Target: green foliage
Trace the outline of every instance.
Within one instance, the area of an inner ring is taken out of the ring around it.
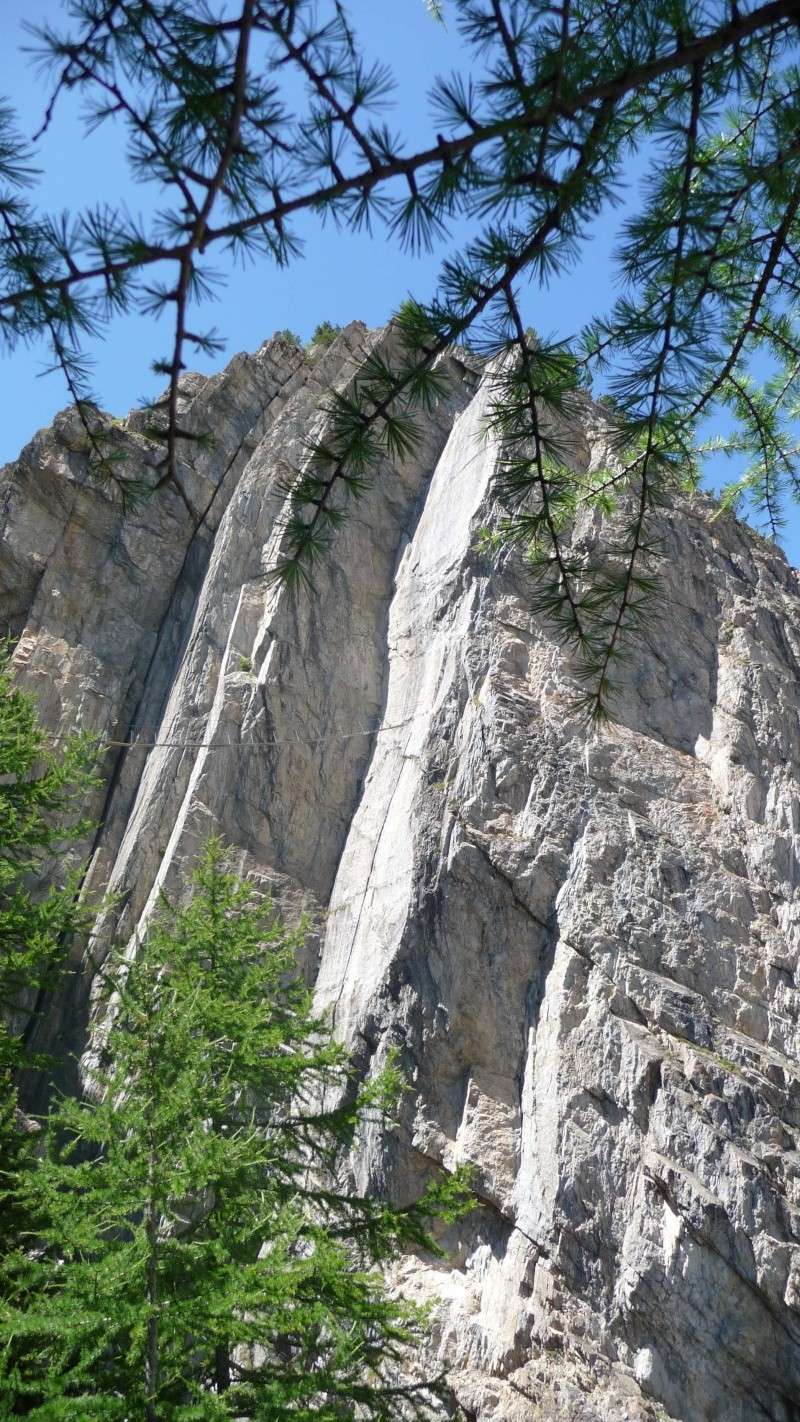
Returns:
[[[56,984],[71,937],[86,927],[90,910],[78,901],[78,872],[58,872],[58,859],[90,828],[84,815],[85,797],[94,780],[94,745],[89,737],[71,737],[58,752],[49,747],[32,698],[13,684],[10,666],[10,645],[0,645],[0,1251],[18,1238],[27,1216],[15,1193],[13,1179],[33,1161],[33,1140],[17,1106],[18,1091],[25,1069],[42,1064],[25,1050],[25,1028],[36,1014],[43,994]],[[51,887],[40,887],[46,877]]]
[[[426,0],[434,19],[451,18],[474,53],[470,73],[438,79],[432,95],[431,137],[413,152],[383,119],[394,85],[387,66],[366,60],[341,0],[234,0],[221,18],[202,0],[149,0],[123,5],[71,0],[69,34],[47,25],[38,30],[42,69],[54,78],[48,124],[62,90],[79,89],[90,125],[125,125],[133,176],[157,183],[167,196],[151,229],[121,210],[102,208],[58,220],[35,213],[28,198],[33,156],[14,131],[12,114],[0,114],[0,336],[7,342],[45,338],[76,402],[94,463],[126,489],[93,404],[80,343],[123,310],[169,315],[174,338],[157,366],[170,381],[152,430],[164,449],[160,483],[172,479],[195,434],[179,426],[177,390],[187,348],[213,353],[220,341],[190,315],[215,288],[213,248],[287,266],[301,251],[292,223],[304,213],[354,232],[377,229],[410,251],[444,247],[454,219],[469,218],[477,235],[444,259],[433,299],[401,306],[392,358],[374,355],[352,389],[332,397],[327,430],[309,445],[303,467],[288,483],[289,512],[276,574],[292,587],[309,584],[349,503],[364,494],[382,461],[403,459],[418,442],[420,415],[444,392],[443,352],[464,339],[499,371],[492,430],[506,450],[498,489],[507,536],[526,547],[539,606],[570,646],[587,716],[607,716],[625,639],[657,604],[659,547],[651,532],[654,513],[696,464],[698,423],[717,409],[731,416],[736,427],[723,448],[749,462],[727,501],[746,501],[774,533],[787,497],[800,496],[795,433],[800,365],[796,263],[800,232],[800,95],[796,3],[780,0],[744,7],[721,0],[577,0],[555,9],[549,0]],[[636,210],[621,223],[616,255],[619,296],[610,312],[593,314],[583,333],[531,339],[519,308],[520,290],[568,279],[601,215],[615,206],[634,157],[647,169]],[[608,477],[583,484],[554,429],[596,374],[615,402]],[[571,536],[580,509],[605,515],[602,545],[580,554]],[[753,356],[769,358],[769,378],[755,380]]]
[[[285,339],[295,345],[299,346],[302,344],[299,336],[295,332],[288,328],[283,328],[275,332],[276,337]]]
[[[36,1244],[5,1259],[5,1304],[0,1309],[0,1416],[25,1415],[42,1422],[71,1418],[184,1422],[211,1419],[410,1419],[429,1415],[440,1386],[413,1374],[423,1316],[387,1291],[377,1270],[405,1248],[436,1249],[428,1229],[434,1218],[454,1219],[469,1198],[462,1180],[444,1176],[416,1203],[399,1209],[346,1188],[346,1152],[361,1131],[388,1121],[403,1088],[395,1062],[361,1086],[347,1056],[317,1017],[294,965],[298,935],[287,933],[271,905],[226,871],[221,845],[211,842],[194,877],[194,896],[182,910],[165,907],[132,958],[118,955],[105,982],[110,1026],[88,1100],[63,1100],[46,1123],[44,1159],[19,1185],[29,1213],[37,1219]]]
[[[90,828],[84,809],[88,789],[94,782],[95,742],[88,736],[67,738],[57,751],[51,749],[39,723],[33,699],[13,684],[9,661],[10,647],[0,646],[0,1015],[6,1025],[0,1027],[0,1071],[17,1071],[22,1063],[19,1035],[11,1025],[22,1005],[55,982],[64,952],[65,938],[85,922],[86,910],[76,903],[77,873],[61,875],[61,883],[52,884],[52,868],[69,844],[81,839]],[[34,887],[46,874],[52,886],[45,891]]]
[[[329,347],[340,333],[341,327],[333,324],[327,321],[323,321],[317,325],[311,338],[310,345],[318,345],[324,348]]]
[[[796,422],[800,415],[800,361],[791,372],[784,369],[759,384],[746,371],[730,377],[725,387],[724,400],[736,418],[732,434],[705,440],[700,447],[700,454],[716,452],[745,457],[747,463],[741,476],[726,486],[721,497],[721,511],[743,512],[753,507],[769,535],[777,538],[785,520],[786,498],[794,489],[800,446],[796,433]]]

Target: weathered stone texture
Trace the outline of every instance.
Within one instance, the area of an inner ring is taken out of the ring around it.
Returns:
[[[216,828],[291,914],[304,905],[315,919],[307,957],[319,998],[368,1071],[398,1046],[415,1088],[396,1140],[367,1139],[354,1169],[375,1188],[414,1193],[429,1170],[472,1161],[483,1207],[452,1232],[447,1262],[410,1258],[397,1273],[405,1289],[440,1301],[432,1347],[451,1365],[457,1395],[475,1422],[521,1422],[541,1418],[796,1422],[800,1415],[800,1103],[798,1088],[800,769],[800,585],[779,552],[698,497],[663,513],[665,612],[632,647],[613,731],[590,734],[571,711],[569,666],[551,631],[531,614],[525,570],[512,555],[493,565],[476,549],[478,529],[496,517],[490,488],[496,452],[483,430],[488,384],[454,358],[452,393],[427,422],[421,451],[401,468],[382,467],[369,494],[337,532],[314,597],[291,599],[265,577],[281,541],[281,481],[302,457],[302,438],[323,423],[325,392],[353,379],[365,349],[392,336],[353,325],[313,360],[277,339],[212,380],[186,378],[186,418],[213,425],[218,446],[185,472],[185,499],[165,488],[126,518],[89,483],[66,416],[5,471],[6,521],[0,552],[0,615],[17,637],[16,663],[55,731],[84,724],[137,747],[111,755],[89,883],[119,895],[116,921],[102,924],[97,945],[144,924],[161,885],[179,886],[202,837]],[[604,418],[588,401],[573,436],[576,462],[604,459]],[[61,1003],[51,1016],[55,1040],[84,1046],[86,1002]],[[122,431],[146,467],[155,457],[134,415]]]

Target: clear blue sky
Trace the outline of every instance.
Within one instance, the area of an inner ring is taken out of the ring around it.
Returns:
[[[306,220],[299,230],[305,241],[304,257],[282,272],[265,264],[232,271],[215,309],[207,312],[206,325],[215,324],[227,339],[226,353],[215,361],[192,357],[192,368],[208,371],[219,367],[238,350],[253,350],[278,328],[289,327],[306,340],[320,319],[342,324],[357,317],[370,325],[382,324],[408,292],[424,297],[432,292],[441,256],[407,256],[386,237],[336,232]],[[437,73],[468,68],[471,60],[453,27],[445,30],[430,19],[423,0],[350,0],[348,7],[368,56],[389,62],[398,82],[390,124],[404,132],[410,144],[430,138],[427,93]],[[125,202],[133,213],[152,211],[157,195],[132,184],[125,169],[120,140],[108,126],[87,138],[81,127],[77,100],[67,95],[38,151],[42,177],[35,199],[42,208],[55,211],[103,202]],[[589,236],[582,262],[550,291],[527,293],[526,318],[541,332],[565,337],[575,332],[613,296],[609,260],[620,218],[619,210],[604,217]],[[118,318],[103,342],[94,346],[94,387],[104,407],[119,415],[164,384],[150,373],[149,362],[169,349],[169,331],[138,316]],[[59,374],[40,376],[46,356],[40,348],[22,349],[4,360],[0,463],[15,456],[30,436],[67,402]],[[48,96],[41,80],[19,48],[27,42],[21,23],[59,22],[65,10],[59,0],[0,0],[0,94],[9,98],[19,114],[23,131],[31,135],[39,125]],[[783,543],[793,562],[800,563],[800,512],[794,510]],[[632,172],[627,199],[636,200],[636,174]],[[464,240],[464,229],[452,233],[453,246]],[[716,477],[729,477],[728,468],[714,467]]]

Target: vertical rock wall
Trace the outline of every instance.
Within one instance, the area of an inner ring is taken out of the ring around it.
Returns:
[[[554,1418],[796,1422],[800,1415],[800,1235],[798,1049],[800,777],[800,587],[779,552],[698,498],[663,513],[665,613],[632,648],[615,730],[594,736],[572,716],[565,656],[531,608],[525,570],[513,555],[491,565],[477,550],[479,528],[492,522],[495,449],[484,433],[488,382],[453,357],[451,393],[426,424],[422,450],[403,467],[382,467],[368,496],[338,530],[314,598],[291,599],[265,577],[281,541],[282,478],[302,459],[302,439],[324,423],[325,392],[352,381],[366,350],[393,337],[354,325],[312,359],[278,339],[210,381],[187,377],[185,419],[212,425],[218,443],[184,473],[184,497],[166,488],[126,519],[90,485],[69,417],[62,417],[5,472],[0,615],[16,635],[16,665],[56,731],[82,723],[135,746],[110,753],[89,884],[115,890],[119,908],[100,926],[96,948],[145,924],[159,886],[179,887],[203,837],[217,829],[290,914],[305,906],[314,919],[306,970],[366,1072],[397,1046],[415,1087],[396,1138],[368,1140],[355,1169],[372,1188],[413,1194],[430,1171],[472,1161],[482,1207],[452,1232],[446,1262],[410,1258],[398,1272],[404,1289],[439,1302],[432,1348],[448,1362],[465,1415],[480,1422]],[[71,1001],[53,1004],[47,1040],[80,1050],[87,1032],[89,982]],[[588,403],[572,434],[576,465],[604,460],[603,414]],[[134,415],[119,431],[145,470],[155,455]]]

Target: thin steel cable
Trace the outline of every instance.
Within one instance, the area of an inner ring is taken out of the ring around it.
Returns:
[[[204,749],[209,750],[224,749],[261,751],[274,747],[298,745],[315,745],[364,737],[376,736],[402,728],[417,720],[430,715],[430,711],[423,711],[395,723],[343,732],[334,732],[323,736],[307,737],[295,735],[267,740],[251,741],[156,740],[152,741],[103,739],[99,741],[99,749],[125,748],[138,749],[168,748],[183,749]],[[67,734],[50,738],[55,743],[69,739]]]

